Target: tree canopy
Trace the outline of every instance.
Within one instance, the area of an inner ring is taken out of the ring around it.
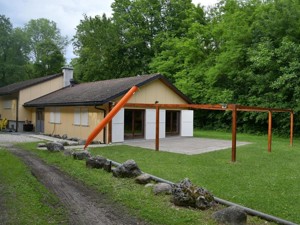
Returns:
[[[112,16],[100,15],[94,17],[84,16],[77,28],[73,41],[74,51],[77,56],[72,62],[77,80],[91,81],[160,72],[196,103],[209,103],[216,104],[227,103],[276,108],[291,108],[299,113],[300,83],[300,29],[300,2],[296,0],[221,0],[214,6],[207,8],[194,4],[189,0],[115,0],[112,5]],[[0,73],[1,85],[24,70],[33,75],[42,75],[58,70],[60,63],[64,62],[63,50],[66,45],[66,39],[60,35],[55,23],[44,19],[30,21],[23,29],[14,29],[7,17],[0,16]],[[267,126],[267,114],[243,113],[239,118],[245,125],[241,128],[248,131],[260,129],[265,130]],[[203,113],[199,116],[197,111],[197,118],[202,118],[195,125],[208,126],[215,123],[218,127],[230,128],[228,113]],[[289,125],[288,117],[277,114],[273,123],[279,133]],[[300,125],[297,121],[296,126]]]
[[[0,86],[23,80],[47,75],[57,73],[65,63],[64,52],[68,42],[67,37],[62,37],[58,28],[57,27],[55,22],[44,19],[31,20],[22,28],[14,28],[9,18],[5,17],[4,15],[0,15]]]

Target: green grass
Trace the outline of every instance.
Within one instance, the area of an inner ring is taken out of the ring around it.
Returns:
[[[0,207],[2,215],[6,215],[7,220],[5,224],[14,224],[12,225],[21,224],[67,224],[66,215],[64,210],[55,196],[47,191],[44,186],[39,183],[31,174],[25,165],[16,157],[4,149],[0,149],[0,193]]]
[[[296,139],[293,147],[289,147],[289,139],[273,137],[272,153],[267,153],[267,136],[258,136],[243,134],[238,134],[238,141],[247,141],[253,143],[248,145],[237,148],[237,163],[231,163],[231,149],[192,156],[165,152],[161,152],[122,145],[91,149],[92,154],[101,155],[118,162],[123,162],[129,159],[134,159],[143,171],[171,181],[177,182],[187,177],[195,184],[206,188],[217,197],[237,203],[256,210],[298,223],[300,223],[299,213],[300,209],[300,195],[299,190],[300,172],[300,142]],[[130,179],[118,179],[102,170],[85,169],[85,162],[74,160],[70,157],[66,157],[59,153],[51,153],[47,151],[35,151],[36,144],[23,144],[22,146],[33,151],[48,162],[57,166],[71,175],[97,190],[110,196],[113,200],[125,205],[135,215],[155,224],[215,224],[210,218],[212,211],[200,212],[202,211],[174,207],[170,202],[169,196],[154,196],[150,190],[136,184]],[[195,136],[224,139],[231,139],[231,133],[204,131],[196,131]],[[250,218],[249,224],[260,224],[265,223],[254,218]]]

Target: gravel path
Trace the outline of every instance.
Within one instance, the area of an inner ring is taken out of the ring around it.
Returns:
[[[0,133],[0,145],[3,144],[12,143],[29,142],[33,142],[40,141],[40,140],[36,138],[30,137],[28,135],[17,133]]]

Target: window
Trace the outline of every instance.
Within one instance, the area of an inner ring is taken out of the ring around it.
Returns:
[[[86,108],[76,108],[74,111],[74,125],[77,125],[88,126],[88,109]]]
[[[3,103],[3,108],[6,109],[11,109],[12,107],[12,100],[4,100]]]
[[[60,108],[51,108],[50,113],[50,123],[61,123],[60,116]]]

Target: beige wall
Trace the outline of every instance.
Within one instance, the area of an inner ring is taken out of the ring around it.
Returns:
[[[0,96],[0,110],[1,118],[3,119],[5,118],[9,120],[15,120],[16,116],[16,99],[14,97],[10,96]],[[11,106],[10,108],[4,108],[4,103],[5,101],[9,101]]]
[[[156,80],[152,82],[139,88],[139,89],[132,97],[128,102],[129,103],[150,103],[154,105],[155,101],[159,101],[160,104],[184,104],[188,103],[184,100],[172,90],[162,82],[160,80]]]
[[[25,103],[32,100],[62,88],[63,86],[63,76],[61,76],[54,79],[35,85],[22,90],[19,93],[19,121],[24,121],[29,120],[27,121],[32,121],[33,124],[35,124],[35,120],[32,116],[32,111],[35,112],[35,110],[29,109],[24,108],[23,105]]]
[[[104,118],[103,111],[98,110],[93,107],[59,107],[60,111],[60,123],[50,123],[50,112],[54,109],[50,108],[45,108],[45,129],[44,133],[49,134],[55,134],[62,135],[67,134],[68,137],[74,137],[79,138],[85,140],[101,120]],[[183,104],[188,103],[174,92],[167,86],[163,83],[158,80],[150,83],[140,88],[129,101],[129,103],[154,103],[157,101],[162,104]],[[74,125],[74,121],[75,111],[76,108],[88,108],[88,126]],[[103,130],[94,140],[103,142]],[[106,137],[106,141],[108,137],[108,126],[106,126],[107,130]],[[104,107],[108,113],[108,108],[107,104]],[[120,99],[120,98],[113,100],[117,103]]]
[[[60,107],[60,123],[50,123],[50,113],[53,108],[45,108],[45,129],[44,134],[55,134],[62,135],[67,134],[68,138],[74,137],[86,140],[89,135],[99,122],[103,119],[104,115],[103,116],[103,111],[98,110],[93,107]],[[88,109],[88,125],[74,125],[75,109],[81,108]],[[103,131],[101,131],[99,135],[93,140],[103,142]]]

